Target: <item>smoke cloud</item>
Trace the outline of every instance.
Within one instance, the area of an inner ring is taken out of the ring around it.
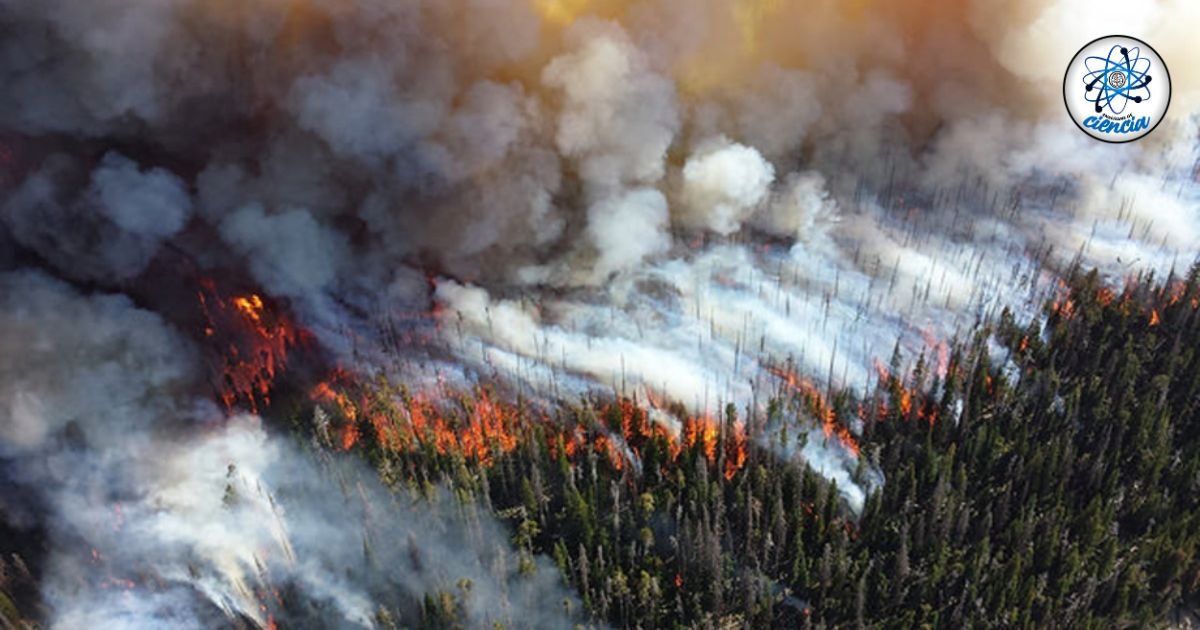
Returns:
[[[37,252],[65,274],[81,279],[126,280],[144,271],[150,260],[166,240],[180,232],[191,213],[192,203],[183,182],[177,177],[162,169],[141,170],[134,162],[116,153],[106,154],[90,176],[72,157],[54,154],[44,162],[41,169],[27,178],[8,198],[2,209],[4,222],[16,242]]]
[[[688,159],[682,170],[683,184],[682,196],[684,204],[694,215],[689,222],[691,227],[705,229],[725,237],[740,230],[742,224],[767,196],[774,177],[774,168],[757,151],[744,145],[715,142],[709,147],[701,147],[697,153]]]
[[[381,605],[413,614],[426,593],[449,592],[460,597],[465,621],[555,627],[572,624],[560,606],[544,606],[546,601],[571,601],[548,559],[533,560],[534,573],[518,576],[518,557],[491,516],[437,488],[425,499],[385,491],[372,473],[317,446],[309,453],[268,434],[257,417],[242,414],[228,418],[212,403],[201,399],[195,349],[156,314],[139,309],[119,294],[86,296],[38,272],[22,272],[0,275],[0,350],[4,350],[0,457],[15,473],[4,487],[0,512],[23,526],[47,526],[50,544],[43,592],[54,628],[114,624],[123,627],[210,627],[225,616],[250,619],[265,627],[271,614],[291,614],[284,624],[375,627]]]

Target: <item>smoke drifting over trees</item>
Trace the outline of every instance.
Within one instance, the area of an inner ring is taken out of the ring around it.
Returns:
[[[462,607],[472,622],[568,623],[580,608],[560,586],[550,569],[514,576],[527,551],[511,545],[480,501],[487,491],[421,508],[357,478],[352,465],[263,428],[246,404],[218,405],[210,390],[264,382],[255,356],[223,357],[213,378],[204,363],[228,333],[201,318],[190,278],[203,277],[257,296],[240,316],[250,336],[276,334],[260,324],[268,302],[312,334],[309,363],[414,384],[492,382],[547,405],[613,392],[718,417],[726,406],[765,416],[767,396],[800,372],[822,391],[868,391],[881,383],[874,367],[898,345],[908,358],[925,353],[942,379],[949,345],[1007,306],[1033,319],[1071,261],[1098,267],[1112,284],[1135,272],[1187,267],[1200,237],[1195,180],[1199,6],[1182,0],[1148,3],[1137,12],[1077,1],[787,3],[770,0],[161,0],[0,0],[0,460],[9,478],[0,512],[14,531],[45,531],[40,589],[50,624],[202,625],[238,616],[264,626],[262,585],[286,581],[304,592],[329,622],[385,625],[368,605],[397,584],[394,606],[422,608],[423,593],[456,589],[442,578],[473,576]],[[1102,145],[1079,133],[1061,110],[1061,71],[1080,44],[1114,29],[1138,34],[1171,63],[1174,92],[1169,118],[1145,140],[1126,146]],[[759,444],[834,479],[851,511],[861,510],[879,470],[829,440],[830,422],[802,413]],[[88,575],[151,581],[110,608]],[[811,437],[802,447],[772,445],[781,429]],[[267,377],[275,378],[280,338],[272,338]],[[842,413],[839,428],[860,434],[863,424]]]

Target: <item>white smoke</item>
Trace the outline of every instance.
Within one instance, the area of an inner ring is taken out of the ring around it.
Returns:
[[[211,627],[223,615],[240,615],[266,626],[270,609],[280,614],[279,588],[295,589],[300,597],[333,605],[320,624],[373,628],[381,601],[412,615],[424,594],[444,590],[460,595],[467,620],[550,627],[571,623],[558,606],[541,607],[547,596],[557,603],[569,598],[549,561],[538,559],[534,576],[520,576],[503,532],[480,508],[438,491],[428,500],[395,495],[380,487],[373,473],[325,453],[320,460],[267,433],[256,416],[228,417],[195,395],[200,389],[196,351],[157,315],[137,308],[120,295],[85,296],[41,273],[0,273],[0,357],[0,458],[22,463],[0,496],[3,512],[47,528],[50,545],[43,591],[53,627],[115,624],[124,627]],[[471,581],[470,593],[455,586],[463,578]],[[318,619],[297,617],[292,624],[318,623]],[[307,607],[293,600],[300,616]],[[39,504],[50,514],[35,514]]]
[[[585,21],[572,28],[566,37],[571,50],[550,62],[543,71],[542,80],[545,85],[562,92],[562,102],[554,140],[562,155],[578,161],[581,176],[590,195],[604,196],[616,187],[632,184],[653,183],[664,176],[666,152],[678,130],[679,122],[673,87],[670,81],[652,71],[644,54],[630,42],[624,30],[612,23]]]
[[[589,209],[587,233],[597,252],[595,267],[596,275],[602,278],[613,272],[637,268],[646,258],[666,253],[670,247],[670,239],[666,231],[668,220],[667,201],[658,190],[642,188],[597,202]]]
[[[794,173],[785,185],[779,190],[759,217],[757,226],[774,235],[791,239],[817,247],[830,243],[830,231],[839,220],[839,212],[836,201],[831,198],[826,186],[825,178],[818,172]]]
[[[682,170],[683,185],[682,200],[689,213],[682,222],[690,227],[707,230],[726,237],[740,230],[743,222],[750,217],[765,198],[774,179],[774,168],[754,149],[722,139],[703,145],[687,161]]]

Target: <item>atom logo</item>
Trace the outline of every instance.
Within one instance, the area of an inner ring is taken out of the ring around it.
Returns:
[[[1136,103],[1141,103],[1150,99],[1150,91],[1148,87],[1151,81],[1150,70],[1151,62],[1149,58],[1140,56],[1140,47],[1129,48],[1113,44],[1106,57],[1089,56],[1084,59],[1086,74],[1082,77],[1085,84],[1086,101],[1094,104],[1095,113],[1100,113],[1106,106],[1113,115],[1122,115],[1130,99]]]
[[[1063,100],[1070,118],[1081,131],[1097,140],[1112,143],[1132,142],[1153,131],[1165,117],[1171,101],[1172,81],[1166,62],[1149,43],[1128,35],[1110,35],[1092,40],[1079,49],[1069,62],[1063,80]],[[1154,94],[1151,99],[1151,82]]]

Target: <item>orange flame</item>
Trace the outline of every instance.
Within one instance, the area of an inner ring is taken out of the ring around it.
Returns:
[[[594,442],[594,449],[599,453],[605,455],[616,470],[623,470],[625,461],[624,457],[609,437],[604,435],[598,435]]]
[[[921,330],[922,337],[926,345],[934,349],[935,353],[935,366],[937,375],[941,378],[945,378],[948,372],[949,364],[949,348],[947,343],[938,339],[933,335],[932,330]]]
[[[931,426],[935,424],[937,419],[937,408],[927,410],[927,406],[922,401],[922,394],[919,384],[915,384],[911,387],[906,387],[901,380],[888,374],[876,361],[878,371],[883,369],[878,386],[883,389],[891,392],[895,399],[900,418],[904,420],[910,420],[915,409],[917,419],[928,422]],[[878,417],[885,417],[888,412],[888,404],[881,399],[878,403],[877,412]],[[947,361],[945,373],[949,373],[951,367]],[[860,415],[865,415],[866,409],[860,410]]]
[[[472,395],[451,399],[442,389],[421,392],[402,401],[382,402],[340,370],[335,370],[330,378],[317,384],[309,393],[310,399],[334,412],[340,428],[336,442],[340,448],[349,450],[362,442],[362,419],[369,421],[371,432],[380,447],[392,451],[412,450],[425,446],[443,456],[460,456],[489,467],[499,455],[515,452],[522,440],[536,434],[530,430],[536,424],[552,426],[550,417],[536,418],[512,404],[498,401],[487,390],[479,389]],[[615,425],[611,434],[603,428],[580,425],[565,429],[555,426],[546,433],[550,450],[556,457],[560,442],[566,458],[573,459],[590,449],[603,457],[617,471],[625,471],[651,440],[661,440],[671,461],[676,460],[685,448],[698,448],[710,464],[717,464],[719,452],[725,455],[722,472],[725,479],[731,479],[746,465],[749,442],[744,423],[734,422],[723,440],[721,424],[707,415],[684,419],[681,435],[675,435],[664,425],[650,422],[648,412],[631,399],[623,398],[602,408],[602,415]]]
[[[205,318],[204,335],[212,342],[218,358],[210,362],[219,396],[225,407],[231,410],[240,403],[245,405],[253,412],[257,412],[260,404],[269,405],[275,379],[285,366],[290,352],[307,338],[307,334],[284,315],[271,312],[261,296],[253,293],[225,298],[211,279],[200,279],[198,297],[202,312]]]
[[[333,403],[346,419],[352,421],[357,419],[357,410],[353,403],[347,395],[333,388],[329,382],[319,382],[311,391],[309,396],[312,401],[319,402]]]
[[[343,429],[341,441],[341,446],[343,450],[349,450],[359,441],[360,433],[356,424],[352,423],[348,423]]]
[[[463,452],[468,456],[485,463],[490,463],[494,449],[502,453],[512,452],[517,446],[517,437],[513,431],[515,410],[507,410],[502,406],[493,403],[485,390],[480,395],[475,405],[469,421],[459,440]]]
[[[900,393],[900,400],[899,402],[901,415],[906,418],[910,416],[912,408],[912,393],[907,389],[902,389]]]
[[[251,294],[247,296],[238,296],[233,299],[234,306],[252,321],[257,323],[261,322],[264,306],[263,302],[260,296],[256,294]]]
[[[716,461],[716,449],[719,436],[719,429],[716,422],[709,417],[688,418],[684,424],[684,445],[688,448],[692,448],[699,444],[703,450],[706,459],[711,463]]]
[[[727,444],[729,447],[726,455],[724,475],[727,480],[731,480],[739,470],[745,466],[747,454],[746,449],[747,438],[743,423],[734,423],[730,438]]]
[[[816,386],[810,381],[800,377],[793,372],[778,367],[768,367],[768,371],[775,376],[792,391],[801,396],[807,401],[813,415],[821,421],[824,434],[827,440],[835,437],[840,444],[855,457],[859,457],[860,447],[857,441],[846,426],[839,424],[834,410],[827,402]],[[886,369],[883,369],[882,374],[886,374]]]
[[[1075,310],[1074,300],[1068,297],[1067,298],[1055,301],[1052,305],[1051,310],[1060,317],[1068,320],[1073,317]]]
[[[1172,306],[1181,301],[1185,294],[1186,290],[1186,286],[1184,282],[1176,280],[1172,282],[1167,286],[1162,289],[1168,293],[1167,302]]]

